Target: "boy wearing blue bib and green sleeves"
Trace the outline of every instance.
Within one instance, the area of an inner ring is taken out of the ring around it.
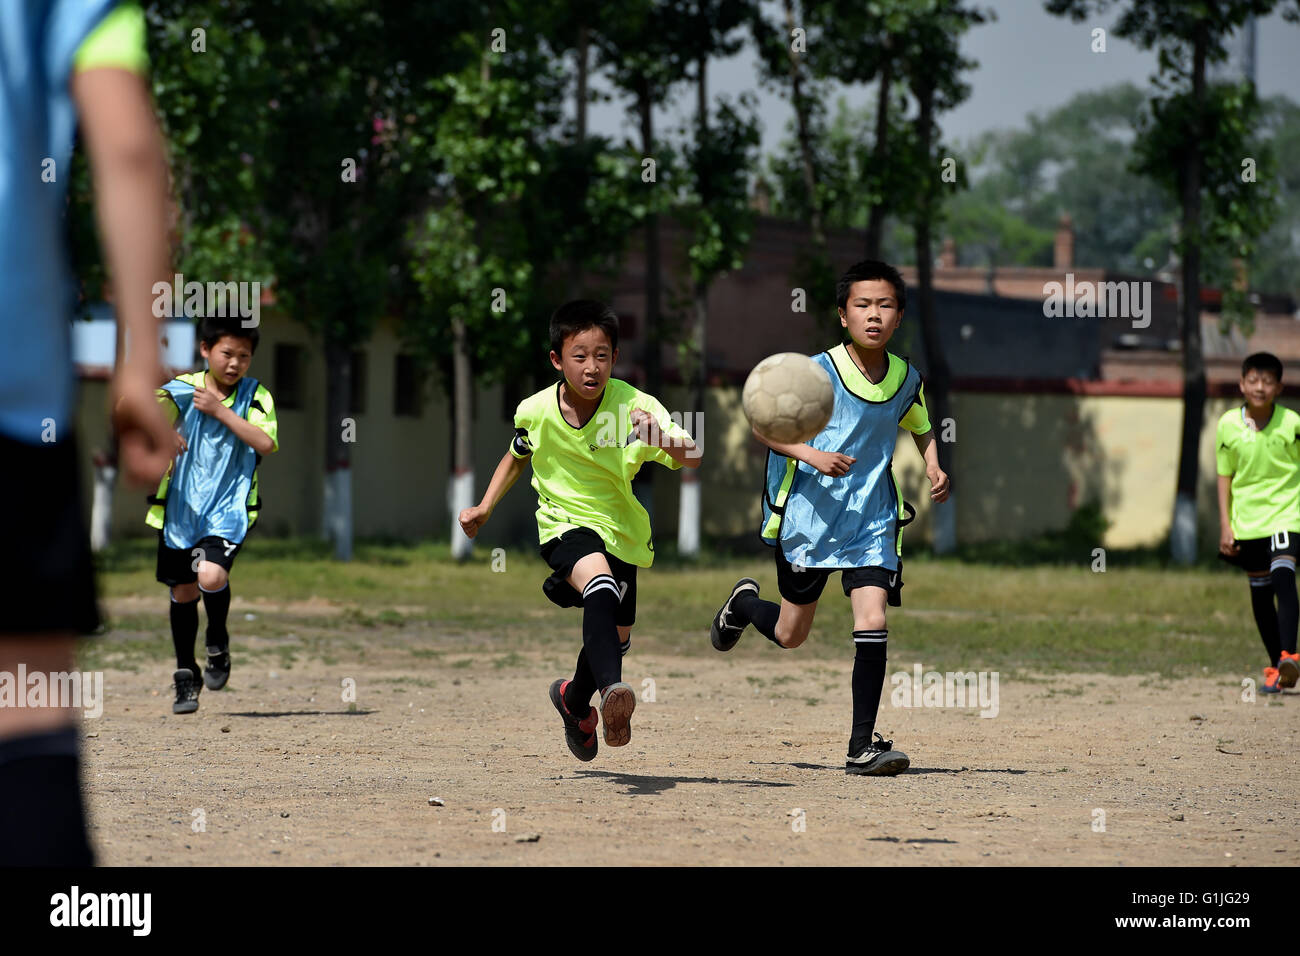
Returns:
[[[201,354],[209,368],[178,376],[158,390],[158,399],[177,428],[177,458],[152,497],[146,523],[158,530],[157,580],[171,589],[170,622],[176,657],[174,714],[196,712],[202,686],[215,690],[225,687],[230,671],[229,636],[226,625],[231,597],[229,575],[234,561],[261,508],[257,470],[263,456],[278,449],[278,420],[269,390],[246,375],[259,339],[257,327],[245,328],[237,318],[205,318],[200,325]],[[207,670],[202,673],[194,655],[200,593],[207,613]]]
[[[763,498],[762,539],[773,548],[781,604],[760,600],[757,581],[742,578],[713,620],[710,638],[716,650],[729,651],[750,622],[779,648],[796,648],[807,638],[823,588],[832,571],[841,571],[843,592],[851,601],[854,619],[853,720],[845,773],[860,775],[895,775],[911,765],[908,757],[874,731],[887,657],[886,605],[901,605],[901,529],[910,519],[891,470],[899,426],[911,432],[924,461],[934,503],[946,501],[950,482],[939,466],[919,372],[906,361],[885,351],[902,318],[906,292],[900,274],[891,265],[869,260],[855,264],[837,282],[839,317],[851,340],[812,357],[829,375],[835,395],[833,416],[823,430],[806,443],[784,445],[753,434],[770,449]]]

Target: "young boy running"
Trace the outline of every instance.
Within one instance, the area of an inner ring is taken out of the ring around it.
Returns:
[[[175,377],[157,392],[173,424],[178,424],[176,460],[151,498],[146,523],[159,530],[157,580],[171,588],[170,621],[176,657],[174,714],[195,713],[203,684],[214,691],[226,685],[231,668],[227,619],[231,598],[229,574],[247,534],[256,522],[260,506],[257,469],[263,456],[278,449],[278,423],[271,395],[256,379],[245,377],[260,337],[256,328],[244,328],[236,318],[205,318],[200,327],[200,352],[209,368]],[[202,675],[194,654],[200,593],[207,613],[207,669]]]
[[[845,773],[861,775],[895,775],[911,765],[908,757],[874,731],[887,657],[886,605],[901,605],[901,531],[905,506],[892,474],[892,460],[899,425],[911,432],[925,463],[933,502],[945,501],[950,483],[940,468],[918,370],[885,349],[903,317],[906,288],[898,271],[885,263],[867,260],[852,266],[837,282],[839,317],[852,340],[813,357],[828,372],[835,393],[834,412],[826,428],[806,444],[780,444],[754,433],[769,449],[763,504],[762,538],[774,551],[781,605],[759,599],[759,586],[752,578],[741,579],[713,620],[710,637],[717,651],[730,651],[748,623],[781,648],[794,648],[805,642],[822,592],[831,571],[841,570],[843,591],[852,603],[856,652],[852,679],[853,721]]]
[[[1300,540],[1300,414],[1274,404],[1282,389],[1282,363],[1270,353],[1255,353],[1243,361],[1240,389],[1246,403],[1225,413],[1218,422],[1216,444],[1221,557],[1243,568],[1248,576],[1254,617],[1269,658],[1261,691],[1270,694],[1295,686],[1300,676],[1300,657],[1297,653],[1297,621],[1300,616],[1295,571]]]
[[[519,403],[515,416],[515,438],[497,468],[479,505],[461,511],[458,520],[466,535],[473,539],[530,461],[539,505],[536,513],[541,555],[554,572],[543,583],[544,594],[560,607],[583,607],[583,645],[572,680],[557,679],[550,687],[550,699],[563,720],[566,743],[576,758],[587,762],[597,755],[597,710],[589,704],[594,691],[600,690],[600,715],[609,747],[628,744],[636,694],[621,678],[621,657],[628,649],[635,616],[637,568],[652,566],[653,542],[648,515],[633,495],[631,481],[644,463],[654,461],[671,468],[699,468],[703,455],[685,430],[671,421],[660,401],[611,375],[618,358],[617,314],[600,302],[576,299],[560,307],[550,320],[550,361],[563,379]]]

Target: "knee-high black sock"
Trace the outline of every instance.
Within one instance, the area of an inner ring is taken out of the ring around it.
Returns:
[[[199,673],[195,657],[194,648],[198,627],[198,598],[188,602],[177,601],[173,594],[170,606],[170,622],[178,669],[189,668],[197,677]]]
[[[580,719],[586,718],[589,710],[591,698],[596,689],[596,683],[591,673],[585,646],[579,654],[573,678],[565,688],[564,703],[569,712]]]
[[[1272,580],[1266,577],[1249,577],[1252,608],[1256,624],[1270,660],[1270,666],[1276,667],[1279,661],[1280,649],[1278,618],[1274,603],[1275,592]]]
[[[1288,564],[1280,564],[1271,571],[1270,576],[1277,602],[1278,642],[1280,650],[1295,654],[1297,647],[1297,625],[1300,620],[1300,603],[1297,598],[1296,577],[1294,568]]]
[[[621,665],[620,642],[617,631],[616,616],[620,598],[617,582],[610,574],[599,574],[590,581],[583,592],[583,645],[591,675],[597,688],[603,688],[621,680]]]
[[[887,657],[887,630],[854,630],[853,635],[856,650],[852,680],[853,720],[849,751],[850,756],[859,755],[871,742],[876,720],[880,698],[884,683]]]
[[[731,611],[746,624],[751,624],[761,633],[779,647],[784,647],[776,639],[775,632],[780,613],[780,605],[759,598],[756,592],[749,590],[740,593],[731,601]]]
[[[231,600],[231,593],[229,580],[221,590],[209,591],[200,587],[207,618],[206,639],[207,646],[219,648],[223,653],[229,650],[229,635],[227,629],[227,618]]]
[[[86,836],[84,810],[81,797],[77,729],[68,727],[0,741],[0,867],[21,866],[92,866],[94,858]]]

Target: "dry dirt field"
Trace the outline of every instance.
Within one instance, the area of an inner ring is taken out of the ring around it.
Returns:
[[[300,654],[286,668],[275,638],[237,640],[230,688],[203,694],[197,715],[171,715],[170,667],[159,659],[105,668],[105,713],[85,723],[85,786],[99,860],[102,865],[450,865],[625,864],[788,865],[975,864],[1221,866],[1287,864],[1292,840],[1280,838],[1300,797],[1296,694],[1243,703],[1239,676],[1210,674],[1176,681],[1088,674],[1002,679],[997,717],[980,718],[976,708],[896,708],[887,681],[878,727],[913,759],[910,772],[890,779],[846,777],[841,768],[849,720],[850,651],[840,663],[790,653],[766,657],[668,655],[634,647],[625,662],[625,679],[641,691],[630,744],[582,764],[570,756],[545,691],[571,665],[572,653],[549,646],[519,649],[503,662],[469,649],[422,657],[370,633],[363,653]],[[912,667],[905,654],[890,663],[889,674]],[[343,700],[343,683],[355,680],[355,705]]]

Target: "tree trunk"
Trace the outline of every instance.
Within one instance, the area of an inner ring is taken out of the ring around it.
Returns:
[[[933,186],[927,184],[915,223],[915,253],[917,261],[918,307],[927,368],[926,399],[935,436],[940,467],[952,478],[952,456],[949,444],[942,440],[946,422],[950,417],[950,372],[944,353],[934,304],[932,266],[931,232],[933,197]],[[931,529],[933,550],[939,554],[950,553],[956,546],[956,511],[955,495],[951,491],[948,501],[932,509]],[[919,106],[918,129],[922,156],[929,158],[932,151],[934,86],[923,79],[917,90]]]
[[[453,424],[454,445],[453,469],[449,495],[451,518],[451,556],[458,560],[468,559],[472,552],[472,542],[460,529],[457,519],[460,511],[473,505],[474,481],[472,463],[472,390],[473,386],[466,325],[462,319],[453,318],[451,323],[453,335]]]
[[[343,440],[344,419],[350,416],[351,376],[351,351],[342,343],[327,341],[325,349],[326,365],[325,477],[324,502],[325,535],[334,542],[336,560],[351,561],[353,538],[350,456],[350,443]]]
[[[704,282],[695,282],[693,292],[693,325],[691,337],[691,358],[689,382],[689,406],[692,414],[689,430],[698,441],[705,397],[708,304],[708,285]],[[681,490],[679,505],[678,549],[681,556],[694,557],[698,555],[700,547],[701,488],[698,470],[683,468],[681,472]],[[703,145],[708,139],[707,58],[701,55],[697,62],[697,134],[699,144]],[[711,201],[706,170],[697,170],[699,184],[697,191],[702,208],[707,209]]]
[[[575,145],[581,148],[587,137],[588,89],[590,30],[585,23],[578,27],[576,47],[577,73],[575,95]],[[576,254],[568,261],[566,284],[566,297],[570,300],[580,297],[582,289],[582,264]]]
[[[892,58],[886,54],[881,69],[877,108],[875,136],[871,160],[874,175],[888,161],[888,112],[889,96],[892,84]],[[884,219],[887,205],[887,198],[883,191],[872,205],[865,235],[865,259],[880,260]]]
[[[1186,565],[1195,562],[1197,547],[1197,498],[1199,471],[1199,450],[1207,388],[1200,325],[1199,275],[1201,256],[1201,174],[1202,156],[1199,130],[1205,97],[1205,71],[1207,40],[1201,31],[1194,40],[1192,87],[1192,98],[1197,127],[1185,145],[1180,181],[1182,192],[1182,235],[1184,248],[1182,280],[1182,340],[1184,371],[1184,407],[1177,489],[1171,532],[1171,556],[1175,562]]]
[[[643,336],[643,364],[645,375],[645,390],[657,398],[662,386],[662,374],[660,354],[660,253],[658,217],[653,211],[646,215],[645,232],[645,309]],[[654,146],[652,108],[653,102],[648,78],[643,73],[637,80],[637,105],[639,114],[643,158],[652,158]],[[653,487],[655,468],[642,468],[632,483],[636,498],[649,515],[652,529],[654,516]]]
[[[810,226],[812,238],[818,258],[824,260],[827,246],[823,218],[817,191],[816,175],[808,117],[808,106],[802,88],[802,73],[797,54],[792,48],[789,52],[792,101],[796,115],[798,140],[799,144],[804,185],[808,195],[810,214]],[[783,0],[787,29],[787,39],[796,27],[793,0]]]
[[[587,136],[588,75],[589,67],[589,28],[585,23],[578,27],[577,50],[577,74],[575,98],[576,132],[576,140],[578,144],[584,143]]]

